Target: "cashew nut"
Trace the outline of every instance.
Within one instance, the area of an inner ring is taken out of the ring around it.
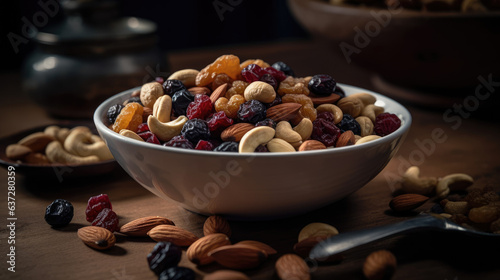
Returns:
[[[408,193],[413,193],[418,194],[427,195],[433,192],[438,182],[437,178],[433,177],[425,177],[419,178],[420,172],[420,168],[416,166],[412,166],[407,169],[402,178],[401,186],[403,192]]]
[[[273,101],[276,97],[276,93],[274,89],[270,84],[263,82],[259,81],[255,81],[245,88],[244,92],[244,96],[247,101],[252,100],[257,100],[264,103],[269,103]]]
[[[349,96],[356,98],[357,98],[366,106],[370,104],[374,104],[376,101],[376,97],[371,94],[361,92],[363,93],[358,93],[352,94]]]
[[[35,132],[19,140],[17,144],[23,145],[29,148],[34,152],[42,152],[50,142],[51,142],[56,139],[55,138],[42,132]]]
[[[119,134],[126,137],[136,140],[144,142],[144,139],[141,137],[136,133],[130,130],[126,129],[121,129],[123,130],[120,130]]]
[[[365,106],[361,113],[361,116],[365,116],[367,117],[374,123],[378,115],[384,112],[384,108],[382,107],[377,106],[373,104],[370,104]]]
[[[268,142],[267,141],[267,145],[266,145],[270,153],[271,152],[294,152],[296,151],[294,147],[288,142],[280,138],[274,138]]]
[[[23,145],[17,144],[11,144],[6,147],[5,153],[7,157],[8,158],[14,160],[21,160],[25,158],[28,154],[32,153],[32,150],[28,147]]]
[[[168,95],[164,95],[160,97],[159,97],[154,104],[153,109],[152,115],[156,117],[159,121],[165,123],[170,121],[172,106],[172,100],[170,96]]]
[[[183,126],[187,122],[188,118],[185,116],[180,116],[174,120],[166,123],[160,122],[154,115],[150,115],[147,121],[150,131],[157,136],[159,140],[163,141],[167,141],[180,134]]]
[[[370,135],[372,135],[374,130],[374,125],[372,121],[367,117],[363,116],[360,116],[355,119],[358,123],[360,126],[360,131],[361,129],[360,135],[363,137]]]
[[[310,138],[311,135],[313,130],[313,125],[312,121],[308,118],[304,118],[292,129],[295,131],[301,136],[303,142]]]
[[[334,123],[337,124],[343,119],[343,113],[341,109],[337,106],[333,104],[320,104],[316,109],[318,113],[321,112],[329,112],[333,114],[334,119]]]
[[[184,69],[175,72],[168,77],[169,80],[173,79],[178,80],[180,80],[185,86],[187,88],[195,86],[195,81],[197,74],[198,76],[199,71],[195,69]]]
[[[474,181],[472,177],[466,174],[460,173],[456,173],[454,174],[450,174],[440,179],[436,187],[436,195],[440,198],[445,198],[449,194],[450,190],[463,190],[472,185]]]
[[[70,152],[65,151],[61,143],[57,141],[52,141],[46,146],[45,153],[50,162],[56,163],[69,164],[89,164],[99,162],[99,158],[94,155],[83,157],[78,156],[68,153]]]
[[[354,145],[357,145],[365,143],[381,138],[380,136],[376,135],[370,135],[362,137],[359,140],[358,139]]]
[[[364,103],[360,99],[355,96],[350,95],[340,99],[337,103],[337,105],[345,114],[349,114],[350,115],[354,118],[358,117],[361,113],[364,107]]]
[[[302,136],[297,132],[293,130],[290,123],[286,121],[280,121],[276,126],[276,132],[275,137],[278,138],[282,139],[289,143],[294,147],[299,147],[302,142]]]
[[[108,160],[113,159],[113,157],[107,146],[105,142],[100,140],[96,141],[96,137],[92,137],[93,134],[87,129],[74,129],[66,138],[63,144],[66,151],[70,153],[81,157],[85,157],[93,155],[98,157],[101,160]]]
[[[266,126],[260,126],[250,130],[246,133],[244,135],[241,139],[239,146],[239,153],[253,153],[259,145],[268,143],[275,135],[275,131],[273,128]]]
[[[153,108],[154,105],[156,101],[159,97],[164,95],[164,93],[163,88],[161,84],[157,82],[151,82],[145,84],[141,87],[140,98],[141,101],[145,108],[146,107]]]
[[[334,227],[328,224],[324,223],[315,222],[309,224],[302,228],[300,232],[299,231],[298,240],[299,242],[308,238],[318,236],[326,236],[328,237],[333,236],[339,234],[338,230]]]

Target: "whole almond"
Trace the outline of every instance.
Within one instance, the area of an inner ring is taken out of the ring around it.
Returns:
[[[311,93],[309,96],[315,106],[316,106],[323,104],[332,104],[336,102],[340,99],[341,96],[337,94],[333,93],[328,96],[313,96]]]
[[[336,143],[336,147],[342,147],[352,145],[356,144],[355,143],[355,137],[354,133],[350,130],[348,130],[341,134]]]
[[[120,228],[119,232],[126,235],[133,236],[147,236],[147,233],[153,228],[159,225],[166,224],[175,226],[174,222],[166,218],[158,216],[150,216],[146,217],[140,218],[127,223]]]
[[[306,151],[315,150],[326,149],[326,146],[322,143],[320,141],[314,140],[306,140],[299,146],[298,151]]]
[[[221,139],[224,141],[230,141],[239,142],[243,136],[244,135],[249,131],[256,127],[252,124],[248,123],[237,123],[228,127],[222,131],[221,135]]]
[[[55,139],[55,138],[42,132],[36,132],[34,133],[29,135],[19,140],[17,144],[23,145],[29,148],[34,152],[44,152],[46,146],[51,142],[57,139]]]
[[[192,233],[186,230],[176,226],[170,225],[164,225],[159,225],[151,229],[147,234],[149,236],[154,240],[158,242],[163,241],[170,242],[178,246],[189,246],[199,238]]]
[[[288,121],[295,118],[298,114],[299,111],[302,106],[301,104],[291,102],[293,103],[284,103],[273,106],[266,110],[266,117],[271,119],[275,121],[277,123],[281,121]]]
[[[226,219],[220,216],[214,215],[207,218],[203,226],[203,231],[204,235],[207,235],[217,233],[222,233],[229,237],[230,237],[232,232],[229,224]]]
[[[199,94],[203,94],[210,95],[211,91],[208,87],[192,87],[187,90],[193,95]]]
[[[250,280],[250,278],[243,273],[238,271],[230,270],[226,270],[222,269],[224,270],[218,270],[204,276],[203,280]]]
[[[211,256],[207,256],[209,252],[219,247],[231,244],[230,240],[225,234],[219,233],[213,233],[200,238],[191,244],[187,250],[186,253],[187,258],[192,262],[197,265],[205,265],[214,262],[214,260]]]
[[[393,275],[397,265],[397,261],[394,255],[390,252],[386,250],[380,250],[372,253],[366,258],[363,267],[363,273],[368,280],[390,279],[392,275]]]
[[[418,194],[404,194],[397,196],[392,199],[389,204],[389,206],[393,211],[400,212],[409,211],[414,209],[420,206],[426,202],[429,198],[429,197]]]
[[[225,96],[227,90],[228,84],[226,83],[219,86],[219,87],[214,90],[210,96],[210,101],[211,99],[212,104],[216,104],[215,103],[221,96]]]
[[[94,226],[86,226],[78,229],[77,234],[80,239],[87,245],[95,249],[102,250],[107,249],[115,245],[116,240],[115,235],[110,231],[102,227]]]
[[[285,254],[279,258],[276,262],[275,267],[277,273],[280,279],[285,280],[293,279],[296,280],[310,280],[310,275],[309,268],[306,262],[302,258],[297,255],[293,254]]]
[[[207,256],[210,256],[219,264],[225,267],[233,269],[249,269],[254,268],[260,265],[267,257],[267,253],[259,248],[252,246],[243,244],[235,245],[227,245],[219,247],[209,252]]]
[[[312,248],[320,242],[327,239],[329,237],[326,235],[317,235],[319,236],[314,236],[308,237],[295,244],[293,248],[294,252],[298,254],[299,256],[303,258],[307,258]]]
[[[14,160],[20,160],[24,159],[27,155],[31,153],[32,151],[29,147],[19,144],[11,144],[6,147],[5,153],[8,158]]]
[[[246,245],[253,246],[262,250],[266,252],[268,256],[269,255],[272,255],[277,253],[277,251],[275,249],[268,245],[264,243],[258,241],[250,240],[245,240],[237,243],[235,245],[239,244],[240,246],[241,244]]]

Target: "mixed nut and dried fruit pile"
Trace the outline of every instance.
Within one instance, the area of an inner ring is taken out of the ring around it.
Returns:
[[[54,125],[46,127],[43,131],[36,132],[23,138],[16,143],[7,146],[5,152],[6,156],[10,159],[21,163],[42,165],[59,164],[68,164],[73,165],[90,164],[113,159],[112,155],[104,141],[97,135],[92,133],[88,127],[84,126],[79,126],[72,128],[61,127]]]
[[[331,76],[323,74],[306,77],[295,77],[293,70],[283,62],[278,62],[271,65],[259,59],[251,59],[240,63],[240,59],[233,55],[223,55],[200,71],[193,69],[179,70],[166,79],[160,78],[144,85],[122,104],[115,104],[108,109],[107,115],[109,128],[122,135],[141,141],[173,147],[202,150],[246,153],[251,152],[290,152],[323,149],[364,143],[392,133],[401,126],[401,120],[395,114],[384,112],[384,108],[375,105],[376,97],[371,94],[361,92],[346,96],[342,89]]]

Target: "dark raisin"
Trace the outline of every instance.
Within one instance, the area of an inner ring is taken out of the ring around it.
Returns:
[[[329,147],[334,146],[341,133],[339,128],[333,123],[321,118],[314,120],[313,123],[313,131],[311,135],[311,139],[321,141],[325,146]]]
[[[334,121],[334,117],[333,113],[325,111],[323,112],[321,112],[317,113],[317,119],[319,118],[324,119],[329,122],[333,123]]]
[[[148,254],[147,259],[150,269],[157,275],[161,274],[164,271],[169,268],[177,266],[181,259],[182,253],[182,249],[178,246],[174,244],[169,242],[165,242],[161,241],[156,244],[152,251]]]
[[[335,88],[334,93],[338,95],[342,98],[345,97],[345,91],[337,84]]]
[[[45,218],[46,222],[53,227],[59,227],[64,226],[70,223],[73,217],[74,213],[74,209],[72,205],[69,201],[62,199],[55,199],[51,204],[46,207]]]
[[[203,120],[199,119],[191,119],[186,122],[183,127],[181,131],[181,135],[186,139],[190,141],[193,145],[197,144],[199,140],[209,140],[211,136],[211,135],[207,122]]]
[[[250,100],[240,105],[240,107],[237,113],[237,116],[240,121],[245,122],[253,123],[254,124],[266,118],[266,106],[262,103],[260,101],[254,100]]]
[[[238,149],[239,145],[237,142],[227,141],[229,142],[224,142],[215,148],[214,151],[219,152],[238,152]]]
[[[168,95],[172,97],[174,93],[180,90],[186,90],[186,89],[185,85],[179,80],[171,79],[165,81],[162,86],[163,86],[164,94]]]
[[[136,97],[132,97],[126,100],[123,105],[125,105],[131,103],[137,103],[141,105],[142,107],[143,105],[139,96],[134,96]]]
[[[188,90],[184,89],[178,91],[173,94],[172,99],[172,108],[176,116],[186,115],[186,110],[190,103],[194,101],[194,95],[191,94]]]
[[[286,79],[287,75],[283,72],[272,67],[267,67],[263,69],[272,76],[274,78],[275,78],[278,83]]]
[[[118,217],[115,212],[108,208],[106,208],[99,212],[99,213],[96,217],[92,223],[92,226],[96,226],[105,228],[112,232],[118,230],[119,225],[119,221]]]
[[[430,211],[433,213],[439,214],[444,213],[444,209],[443,208],[439,203],[435,203],[431,208]]]
[[[274,88],[275,92],[277,90],[279,85],[277,80],[270,74],[263,74],[265,75],[261,76],[259,80],[266,83],[270,85]]]
[[[336,86],[336,82],[335,81],[331,76],[324,74],[318,74],[320,75],[315,75],[313,76],[308,84],[308,87],[311,92],[317,95],[323,96],[327,96],[332,94],[335,90]]]
[[[266,148],[268,147],[264,145],[261,145],[257,146],[257,147],[254,152],[269,152],[268,148]]]
[[[270,103],[267,103],[265,104],[267,108],[270,108],[271,107],[282,103],[282,99],[280,95],[278,94],[276,94],[276,96],[274,100]]]
[[[274,120],[267,118],[263,120],[256,123],[255,125],[256,127],[261,126],[268,126],[274,129],[275,129],[277,124]]]
[[[124,105],[120,104],[116,104],[108,108],[107,114],[107,118],[110,124],[113,124],[123,108],[124,108]]]
[[[165,270],[160,274],[158,279],[161,280],[195,280],[196,276],[195,272],[189,268],[185,267],[175,266]]]
[[[184,136],[179,135],[172,138],[172,139],[168,141],[163,144],[165,146],[180,148],[189,149],[194,149],[194,147],[192,143],[188,140],[183,137]]]
[[[89,198],[85,212],[86,216],[86,220],[89,222],[93,222],[94,220],[97,216],[102,210],[107,208],[112,209],[112,207],[111,203],[107,194],[99,194],[101,195],[94,196]]]
[[[361,129],[360,125],[352,116],[348,114],[344,114],[343,117],[343,118],[337,125],[341,130],[341,132],[344,132],[350,130],[355,134],[357,135],[361,135]]]
[[[295,76],[295,74],[294,72],[288,65],[281,61],[275,63],[271,66],[277,70],[281,71],[286,75],[291,76]]]

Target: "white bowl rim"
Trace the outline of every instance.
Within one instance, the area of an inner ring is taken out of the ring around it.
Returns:
[[[439,18],[448,17],[459,18],[496,17],[500,16],[500,11],[496,11],[494,10],[486,12],[471,12],[445,11],[441,12],[437,11],[422,11],[405,9],[401,12],[396,14],[391,15],[395,17],[408,18]],[[314,8],[323,12],[332,12],[341,13],[347,15],[359,15],[360,11],[364,11],[368,13],[384,10],[388,10],[387,8],[375,7],[350,4],[343,4],[339,5],[333,4],[320,0],[287,0],[293,2],[308,2]]]
[[[114,100],[127,95],[142,87],[138,87],[126,90],[108,98],[102,103],[98,107],[95,111],[93,117],[97,130],[117,140],[127,142],[130,144],[138,145],[142,147],[165,152],[165,151],[189,155],[217,157],[243,157],[247,158],[250,156],[269,158],[278,157],[296,157],[318,155],[330,155],[348,152],[354,149],[358,149],[369,148],[385,142],[388,143],[404,135],[410,128],[412,121],[412,117],[409,111],[402,105],[396,101],[384,95],[362,88],[340,83],[336,83],[344,89],[355,90],[361,92],[366,92],[374,95],[378,98],[379,96],[402,108],[400,114],[404,114],[409,119],[403,119],[400,127],[395,131],[390,134],[374,140],[358,145],[354,145],[316,150],[296,152],[266,153],[260,153],[256,152],[252,153],[220,152],[187,149],[171,147],[138,141],[124,136],[117,133],[107,127],[102,120],[109,107],[115,104]]]

